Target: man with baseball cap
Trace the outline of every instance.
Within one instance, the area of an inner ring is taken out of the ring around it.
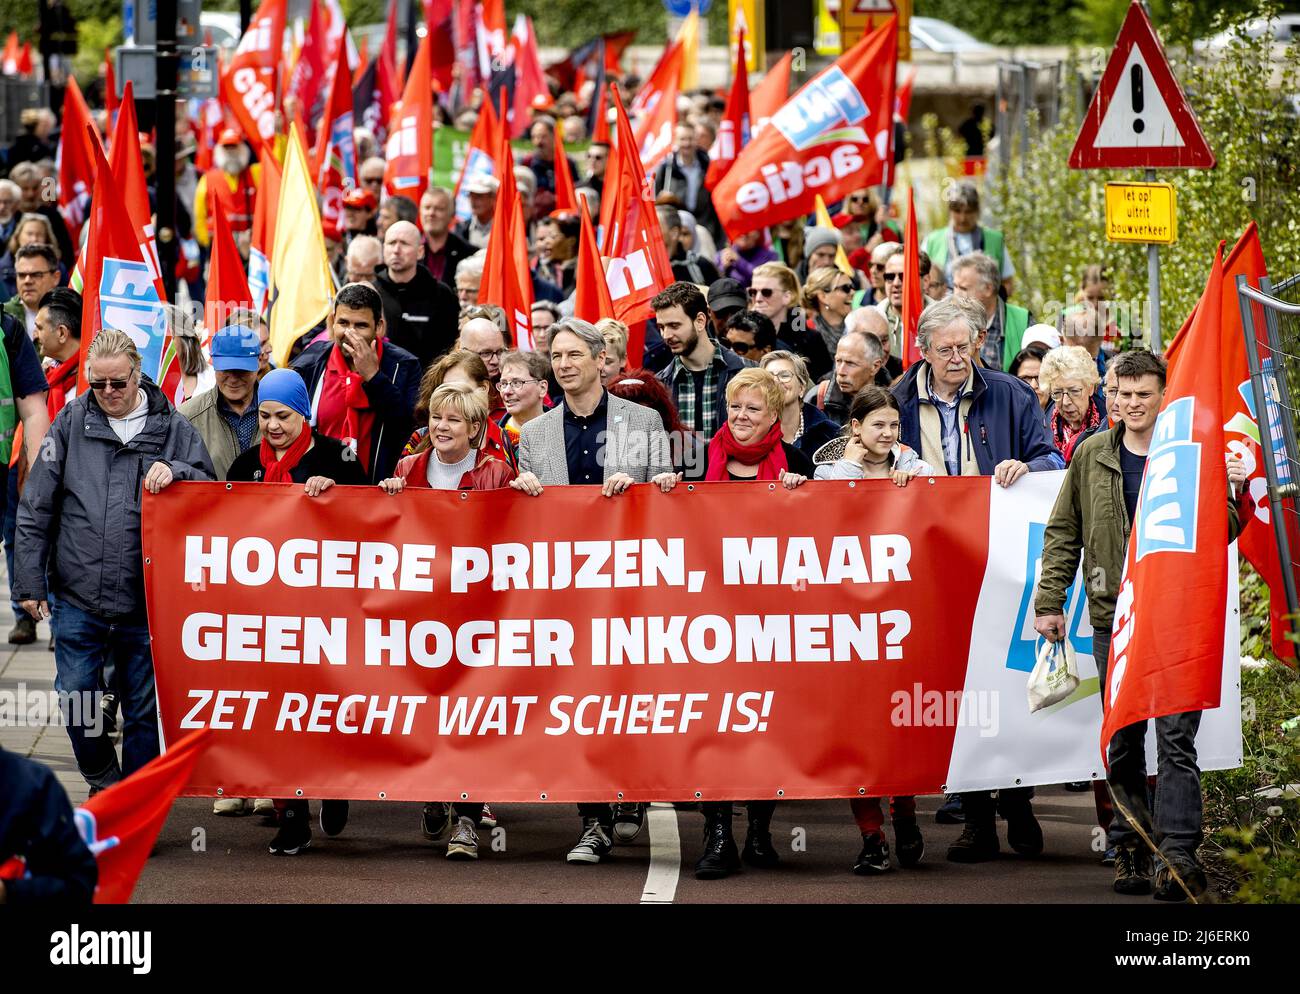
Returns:
[[[216,388],[197,395],[180,406],[180,412],[193,426],[201,437],[211,459],[218,480],[225,480],[228,471],[237,456],[261,441],[261,435],[257,407],[257,389],[261,344],[257,331],[238,324],[227,324],[211,340],[211,360],[215,372]]]
[[[228,128],[221,132],[213,152],[213,166],[200,177],[195,191],[194,214],[194,235],[202,246],[208,247],[211,241],[210,220],[214,203],[220,202],[233,233],[248,231],[252,228],[257,189],[260,181],[260,164],[250,164],[250,150],[236,130]]]
[[[739,281],[729,278],[721,278],[712,282],[708,288],[707,302],[716,337],[722,340],[728,320],[736,313],[746,308],[747,300],[744,288]]]
[[[491,227],[499,181],[493,176],[478,175],[467,179],[465,187],[469,199],[472,216],[458,224],[455,230],[458,235],[477,248],[486,248]]]

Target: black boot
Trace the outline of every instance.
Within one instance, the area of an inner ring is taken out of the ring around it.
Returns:
[[[775,807],[775,801],[753,801],[748,804],[748,826],[741,859],[750,866],[769,868],[776,866],[779,861],[779,855],[775,849],[770,831],[770,824]]]
[[[695,867],[696,878],[702,880],[721,879],[740,869],[740,860],[732,831],[730,802],[704,804],[705,819],[704,836],[704,850]]]

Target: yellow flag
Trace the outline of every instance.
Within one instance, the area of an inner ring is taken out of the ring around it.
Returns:
[[[333,282],[329,268],[317,198],[310,176],[301,132],[295,123],[287,146],[278,204],[274,243],[271,258],[271,285],[270,338],[275,364],[286,366],[290,349],[297,339],[327,316],[332,302]]]
[[[820,194],[815,194],[815,211],[816,227],[826,228],[834,231],[838,231]],[[854,270],[841,243],[837,248],[835,266],[847,275],[854,276]]]
[[[682,60],[679,85],[681,91],[696,89],[698,85],[699,13],[698,7],[693,5],[690,14],[684,19],[677,38],[682,47]]]

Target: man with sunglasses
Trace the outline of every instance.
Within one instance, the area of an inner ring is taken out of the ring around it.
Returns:
[[[121,763],[109,738],[80,722],[69,722],[68,732],[80,772],[95,793],[133,773],[159,754],[158,723],[149,631],[145,611],[141,533],[142,490],[157,494],[177,480],[213,480],[213,467],[198,432],[167,400],[160,388],[142,376],[140,355],[129,335],[108,328],[97,333],[85,356],[90,391],[75,398],[57,417],[26,482],[18,517],[13,594],[34,620],[51,617],[57,639],[55,649],[59,689],[98,702],[106,668],[111,664],[122,711],[123,751]]]
[[[758,363],[775,348],[776,340],[775,328],[767,317],[755,311],[740,311],[732,316],[726,324],[724,342],[740,359]]]
[[[891,255],[885,263],[883,274],[885,289],[885,298],[876,304],[876,308],[888,321],[890,332],[889,346],[886,350],[887,355],[901,356],[905,351],[902,333],[903,282],[905,267],[905,253],[900,252]],[[919,275],[923,286],[931,270],[930,259],[922,251],[919,255]],[[922,307],[929,302],[922,294]]]

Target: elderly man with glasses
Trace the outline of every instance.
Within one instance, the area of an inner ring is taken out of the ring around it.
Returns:
[[[23,321],[28,336],[34,340],[36,335],[36,319],[40,301],[45,294],[59,285],[61,274],[55,247],[47,244],[36,243],[23,246],[17,250],[14,262],[17,292],[4,306],[4,312]]]

